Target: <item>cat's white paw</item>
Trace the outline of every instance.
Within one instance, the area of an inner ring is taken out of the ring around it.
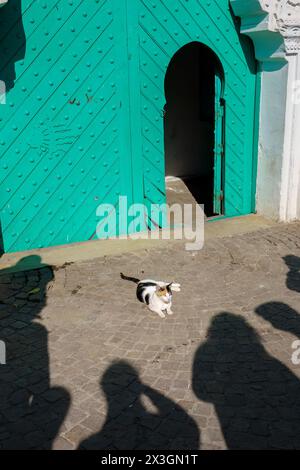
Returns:
[[[159,312],[157,312],[161,318],[165,318],[167,316],[161,311]]]
[[[175,313],[171,310],[169,310],[167,311],[168,315],[172,315]]]

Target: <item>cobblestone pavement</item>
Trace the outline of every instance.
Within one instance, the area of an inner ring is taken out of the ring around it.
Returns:
[[[7,364],[0,367],[0,448],[109,449],[147,449],[300,448],[300,365],[292,365],[292,343],[300,337],[300,223],[278,226],[246,235],[209,240],[201,252],[187,252],[179,242],[171,242],[168,249],[158,249],[68,265],[56,270],[46,267],[32,271],[1,275],[0,339],[6,343]],[[120,271],[132,276],[178,281],[182,284],[182,292],[174,294],[174,315],[163,319],[150,312],[135,299],[135,285],[119,278]]]

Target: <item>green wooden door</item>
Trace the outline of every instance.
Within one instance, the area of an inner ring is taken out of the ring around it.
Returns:
[[[251,43],[240,37],[227,0],[75,0],[22,0],[9,0],[8,4],[0,9],[0,79],[7,84],[6,105],[0,105],[0,146],[1,222],[5,251],[14,251],[94,239],[98,221],[96,210],[100,203],[110,203],[118,209],[119,195],[127,195],[128,203],[163,204],[165,200],[163,110],[165,104],[164,79],[169,62],[178,49],[195,40],[209,46],[220,59],[224,70],[224,99],[226,107],[226,120],[224,128],[224,214],[228,216],[246,214],[253,210],[253,143],[256,70]],[[155,216],[154,226],[162,223],[163,216]],[[122,233],[129,228],[122,223]]]

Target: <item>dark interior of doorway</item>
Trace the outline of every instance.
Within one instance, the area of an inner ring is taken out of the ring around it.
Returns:
[[[164,121],[166,177],[179,177],[182,184],[177,184],[175,179],[167,181],[167,199],[169,204],[176,202],[188,202],[187,194],[184,195],[184,187],[191,200],[195,199],[198,204],[204,204],[204,210],[207,217],[214,216],[213,202],[214,194],[214,127],[215,73],[218,66],[215,54],[206,46],[196,41],[183,47],[173,56],[167,71],[165,81],[165,91],[166,101]],[[182,188],[177,192],[176,187]]]

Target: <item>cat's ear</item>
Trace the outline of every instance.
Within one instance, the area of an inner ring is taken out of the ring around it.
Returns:
[[[173,290],[173,282],[172,282],[168,284],[167,283],[166,288],[168,293],[171,294],[172,294]]]

